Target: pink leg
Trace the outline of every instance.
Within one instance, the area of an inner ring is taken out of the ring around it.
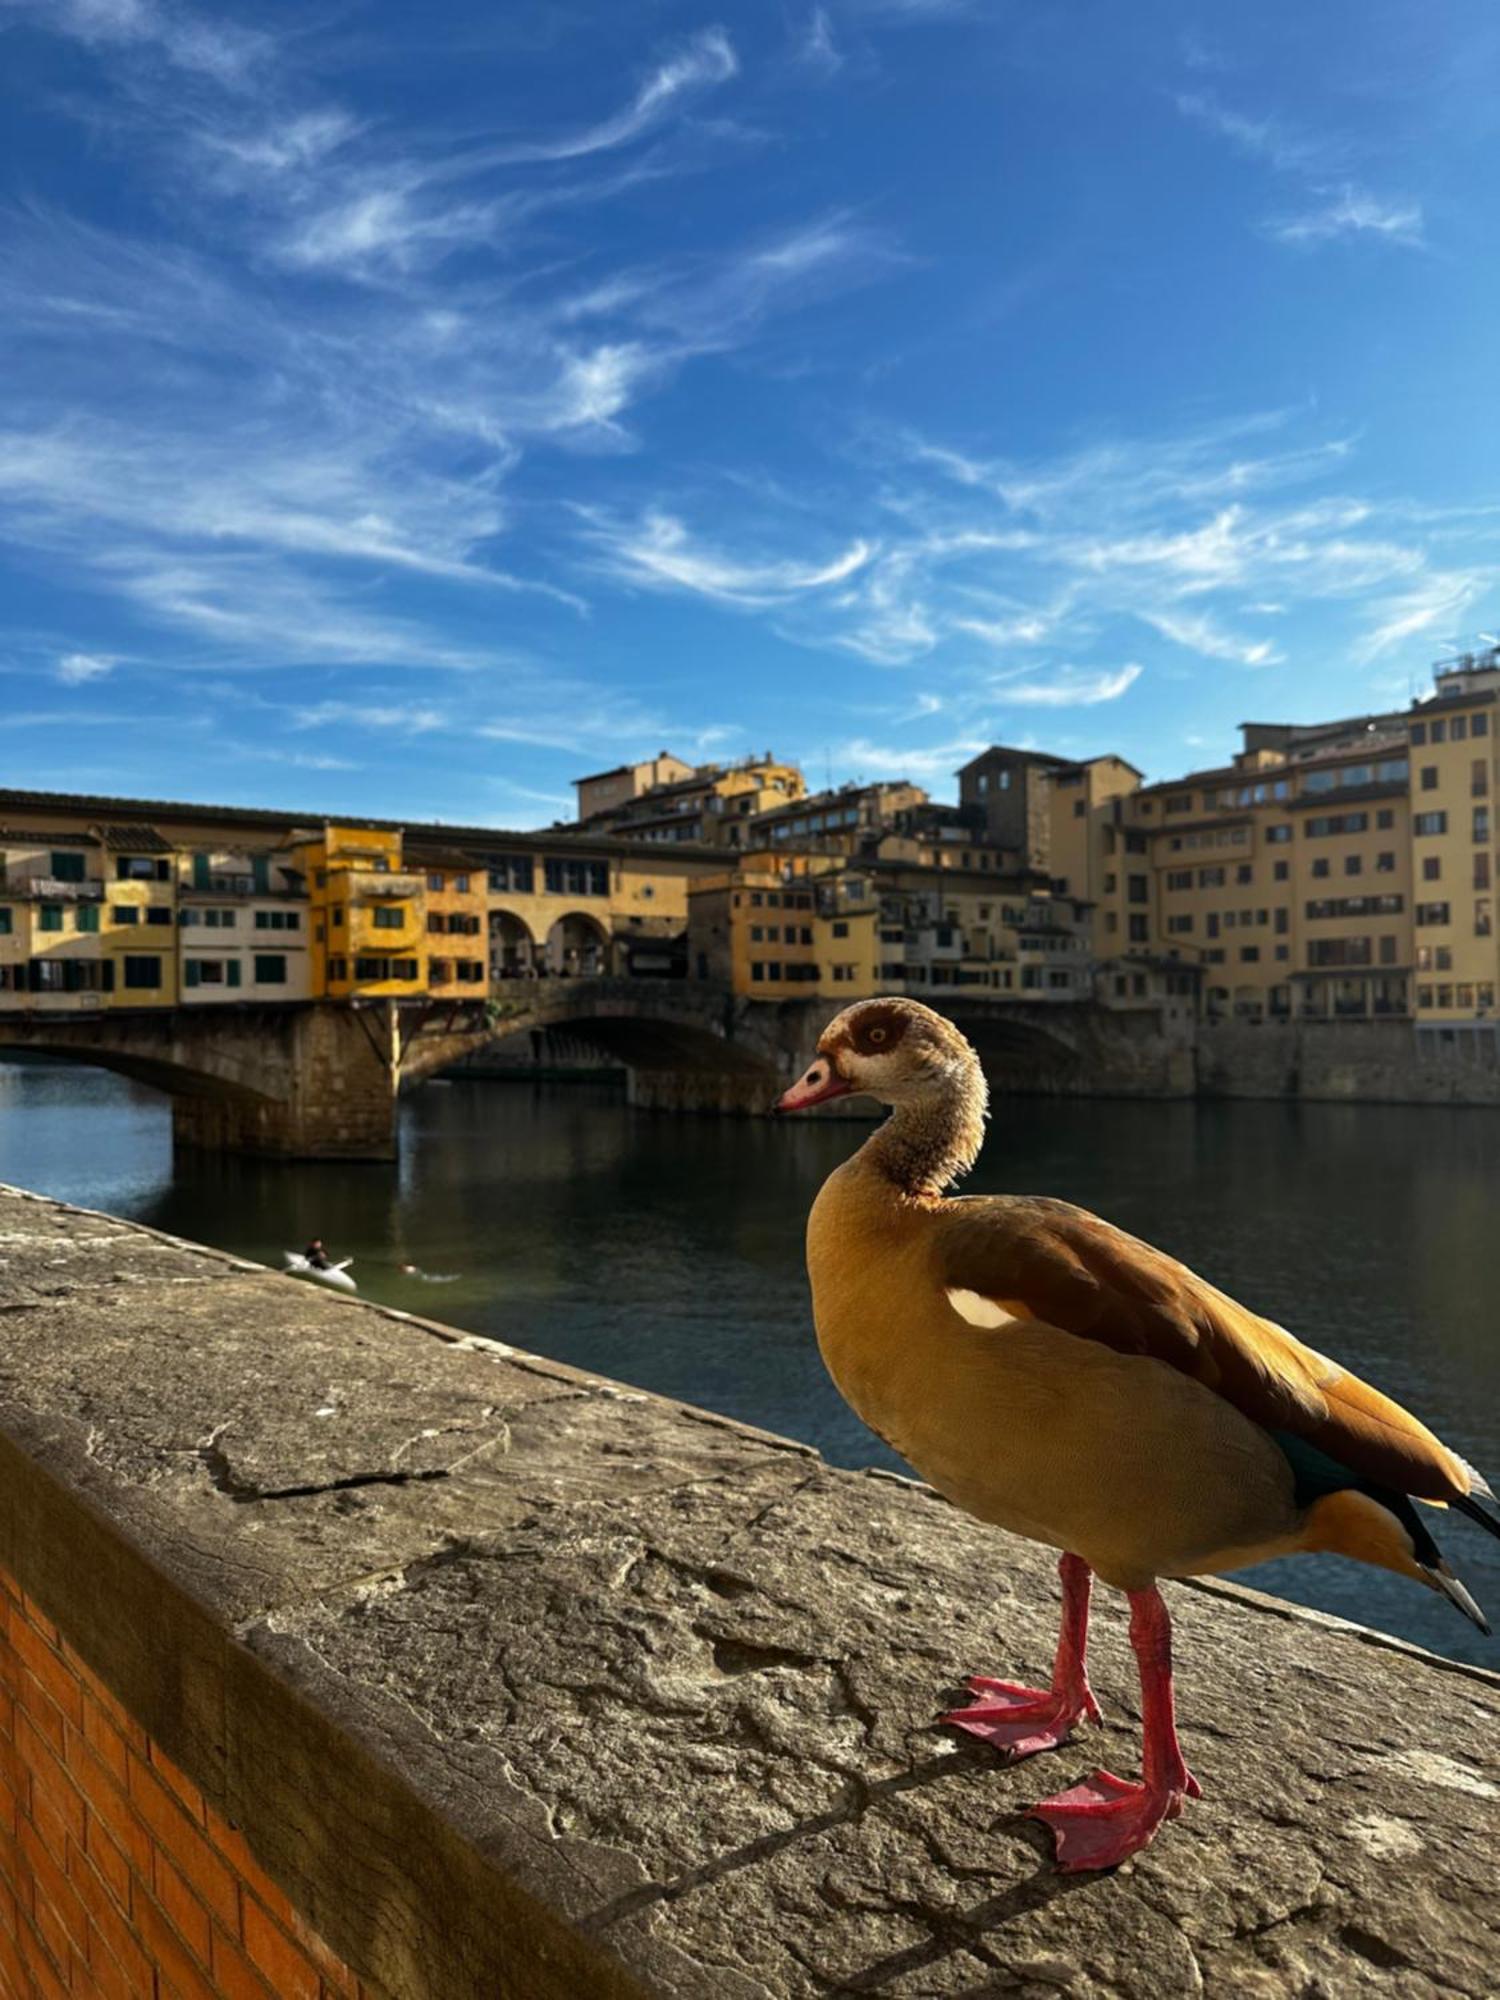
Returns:
[[[1154,1587],[1129,1594],[1131,1642],[1138,1661],[1143,1703],[1143,1782],[1134,1785],[1105,1771],[1096,1771],[1090,1779],[1031,1808],[1054,1832],[1059,1868],[1066,1873],[1114,1866],[1149,1843],[1163,1822],[1178,1817],[1185,1799],[1200,1797],[1200,1787],[1186,1767],[1176,1734],[1172,1684],[1169,1615],[1158,1590]]]
[[[1018,1683],[974,1676],[966,1684],[979,1698],[965,1708],[945,1714],[942,1719],[1007,1752],[1011,1762],[1053,1747],[1068,1739],[1074,1724],[1083,1718],[1100,1721],[1102,1715],[1088,1682],[1085,1662],[1091,1577],[1087,1564],[1077,1555],[1064,1554],[1059,1565],[1063,1591],[1061,1626],[1050,1691],[1036,1690]]]

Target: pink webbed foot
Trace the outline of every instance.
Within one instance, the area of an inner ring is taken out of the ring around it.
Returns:
[[[1202,1796],[1198,1782],[1184,1769],[1180,1787],[1127,1782],[1102,1769],[1071,1789],[1034,1805],[1029,1812],[1049,1827],[1055,1838],[1057,1862],[1060,1872],[1081,1872],[1114,1867],[1149,1844],[1162,1824],[1178,1816],[1186,1799]]]
[[[967,1686],[978,1698],[966,1707],[945,1713],[939,1720],[962,1729],[1007,1754],[1011,1762],[1058,1746],[1069,1739],[1075,1725],[1084,1719],[1100,1722],[1102,1713],[1086,1681],[1064,1691],[1035,1689],[1012,1682],[975,1676],[968,1679]]]

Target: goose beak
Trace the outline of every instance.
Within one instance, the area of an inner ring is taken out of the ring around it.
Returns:
[[[783,1093],[773,1108],[776,1113],[794,1112],[853,1092],[854,1086],[837,1073],[830,1058],[819,1056],[801,1078]]]

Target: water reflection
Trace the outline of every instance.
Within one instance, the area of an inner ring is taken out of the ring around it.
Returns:
[[[0,1177],[270,1262],[319,1233],[337,1258],[352,1254],[363,1293],[804,1438],[841,1464],[897,1463],[846,1409],[824,1375],[811,1334],[800,1238],[815,1188],[863,1134],[846,1123],[684,1120],[631,1112],[613,1090],[582,1086],[539,1089],[471,1081],[426,1086],[404,1103],[401,1165],[275,1165],[195,1156],[173,1176],[168,1112],[161,1097],[95,1070],[0,1064]],[[1061,1102],[1037,1099],[1002,1102],[973,1192],[1023,1189],[1078,1201],[1167,1249],[1398,1396],[1478,1465],[1500,1469],[1499,1362],[1493,1324],[1500,1293],[1500,1236],[1490,1220],[1500,1160],[1500,1121],[1490,1112],[1395,1107]],[[1265,1566],[1251,1579],[1265,1587],[1487,1665],[1500,1657],[1447,1606],[1405,1582],[1327,1558]],[[1466,1525],[1441,1523],[1442,1539],[1478,1597],[1500,1616],[1500,1548]]]

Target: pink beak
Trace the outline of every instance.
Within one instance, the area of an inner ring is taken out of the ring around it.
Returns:
[[[829,1058],[821,1056],[815,1059],[803,1076],[782,1095],[774,1107],[776,1113],[786,1113],[801,1110],[837,1097],[852,1093],[854,1086],[836,1073]]]

